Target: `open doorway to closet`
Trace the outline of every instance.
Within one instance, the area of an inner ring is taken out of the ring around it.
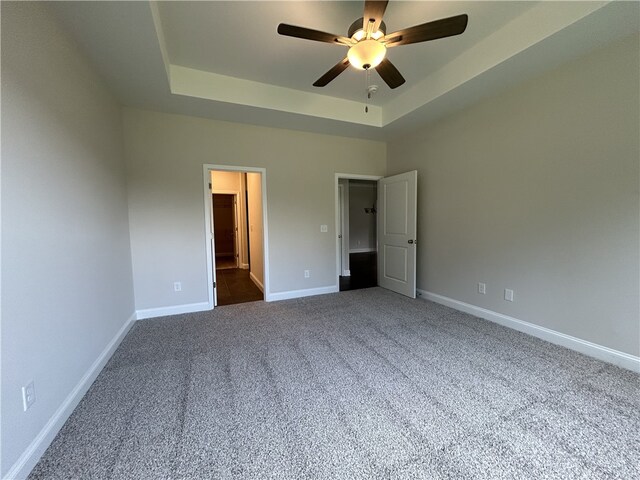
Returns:
[[[378,285],[377,275],[377,181],[369,178],[338,178],[338,211],[339,221],[338,236],[340,244],[339,249],[339,290],[343,291],[371,287]]]
[[[261,173],[240,171],[218,170],[210,170],[211,228],[212,244],[213,293],[214,305],[219,306],[264,300],[264,274],[262,182]]]

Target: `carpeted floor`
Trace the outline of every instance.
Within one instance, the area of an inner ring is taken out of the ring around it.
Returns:
[[[408,299],[378,288],[271,303],[244,303],[204,313],[138,321],[31,474],[31,478],[81,479],[270,478],[346,479],[395,478],[451,479],[640,478],[640,376],[517,332],[429,302]]]

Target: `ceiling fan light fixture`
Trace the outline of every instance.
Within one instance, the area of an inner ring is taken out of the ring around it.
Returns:
[[[367,40],[363,40],[354,45],[349,49],[347,57],[351,65],[358,69],[363,70],[376,67],[382,62],[386,54],[386,47],[382,44],[375,40],[371,39]]]

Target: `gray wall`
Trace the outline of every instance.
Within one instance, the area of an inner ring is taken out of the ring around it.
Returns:
[[[2,197],[2,307],[1,461],[3,477],[49,420],[121,328],[134,312],[126,194],[125,171],[123,163],[120,108],[79,53],[53,22],[46,6],[28,2],[2,3]],[[35,382],[36,402],[26,413],[22,408],[21,387],[31,380]]]
[[[353,180],[349,180],[349,201],[348,205],[349,211],[349,247],[351,252],[356,251],[372,251],[376,250],[376,223],[377,215],[365,212],[365,208],[369,208],[373,207],[377,200],[377,182],[373,181]]]
[[[639,301],[639,88],[639,37],[633,36],[604,48],[396,141],[388,144],[388,174],[418,169],[418,288],[478,306],[638,356],[640,352]],[[503,301],[503,288],[515,289],[515,302]],[[487,295],[477,294],[477,282],[487,283]]]
[[[127,157],[129,206],[136,306],[140,309],[207,302],[207,284],[203,192],[203,164],[266,167],[268,232],[271,292],[282,292],[336,285],[335,172],[383,175],[386,169],[386,144],[379,142],[246,125],[125,108],[124,113],[125,153]],[[173,281],[182,281],[182,292],[173,292]],[[320,233],[321,224],[328,224],[328,232]],[[304,270],[310,270],[311,278],[304,278]]]

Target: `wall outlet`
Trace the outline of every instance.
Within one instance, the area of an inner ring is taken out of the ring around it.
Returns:
[[[22,387],[23,410],[26,411],[34,404],[36,399],[35,392],[34,382],[32,381],[27,384],[27,385]]]
[[[176,292],[180,292],[181,290],[181,282],[174,282],[174,291]]]
[[[504,299],[507,301],[513,302],[514,300],[514,291],[510,289],[505,289],[504,292]]]
[[[304,270],[304,278],[309,278],[310,276],[310,271],[308,270]]]
[[[486,294],[486,284],[484,283],[478,283],[478,293],[481,294]]]
[[[320,226],[320,230],[323,234],[324,233],[328,232],[328,226],[326,225],[322,225]]]

